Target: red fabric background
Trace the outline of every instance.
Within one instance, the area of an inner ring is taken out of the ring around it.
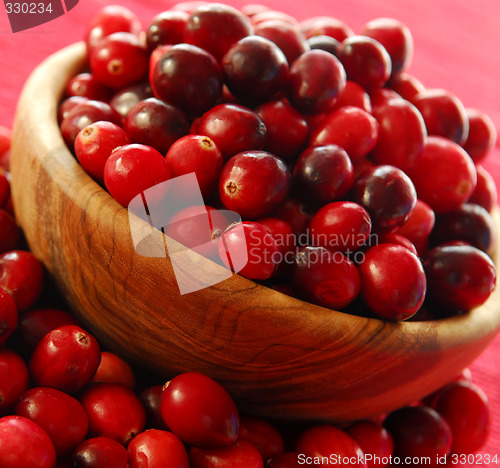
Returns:
[[[473,3],[467,0],[421,0],[417,2],[410,0],[361,0],[340,1],[336,0],[291,0],[284,2],[277,0],[263,0],[259,2],[292,15],[299,19],[320,15],[334,16],[347,22],[357,33],[368,19],[385,16],[397,18],[404,22],[412,32],[415,44],[415,55],[410,69],[427,87],[448,89],[457,95],[467,107],[475,107],[488,113],[500,130],[500,94],[497,89],[500,76],[500,28],[497,21],[500,16],[500,2],[496,0],[477,0]],[[81,0],[74,8],[64,15],[50,22],[22,32],[12,33],[4,6],[0,7],[0,125],[12,126],[16,103],[24,81],[35,66],[51,53],[82,38],[87,24],[99,8],[109,3],[120,3],[133,9],[139,16],[145,26],[155,14],[172,6],[176,2],[153,0],[146,1],[120,0],[113,2],[101,0]],[[481,452],[495,456],[500,450],[500,391],[497,383],[500,376],[500,336],[493,344],[472,366],[474,379],[485,391],[490,399],[493,417],[490,440]],[[500,187],[500,142],[485,163]],[[227,1],[237,7],[254,1],[236,0]]]

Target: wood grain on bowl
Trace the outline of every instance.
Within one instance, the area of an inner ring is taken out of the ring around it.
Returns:
[[[35,70],[26,84],[19,103],[15,124],[12,153],[12,186],[16,215],[33,252],[44,264],[76,314],[90,331],[109,348],[127,358],[158,371],[166,378],[180,372],[194,370],[207,374],[222,383],[234,397],[242,410],[266,417],[347,421],[390,411],[430,393],[451,379],[474,360],[494,338],[500,327],[500,291],[494,292],[486,304],[464,315],[437,321],[390,323],[329,310],[292,298],[236,275],[208,288],[180,295],[171,261],[167,256],[145,257],[136,253],[129,224],[129,214],[83,171],[64,144],[57,123],[57,107],[68,79],[83,67],[85,56],[84,44],[77,43],[51,56]]]

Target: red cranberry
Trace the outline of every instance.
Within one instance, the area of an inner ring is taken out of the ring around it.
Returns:
[[[268,217],[266,218],[262,218],[257,221],[260,225],[264,226],[272,235],[276,242],[276,244],[281,255],[282,259],[286,259],[286,256],[295,249],[295,235],[292,226],[285,220],[275,217]]]
[[[423,118],[418,110],[410,103],[401,99],[390,100],[384,104],[374,107],[373,114],[379,125],[379,129],[377,142],[371,154],[372,159],[380,164],[388,164],[393,165],[405,171],[415,166],[417,161],[417,157],[422,151],[427,140],[427,133]]]
[[[129,468],[141,468],[145,466],[168,468],[189,468],[189,462],[188,455],[184,446],[180,439],[171,432],[155,429],[151,429],[137,435],[129,444],[127,448],[129,459]]]
[[[163,385],[153,385],[142,391],[139,396],[146,412],[147,420],[146,427],[155,429],[166,430],[168,429],[161,414],[161,398],[163,390]]]
[[[79,391],[90,382],[98,367],[101,354],[99,344],[89,333],[77,326],[71,325],[65,325],[49,332],[41,339],[30,358],[29,367],[31,377],[37,385],[51,387],[69,393],[74,393]]]
[[[58,123],[61,124],[64,119],[68,114],[71,110],[79,104],[87,101],[88,99],[86,97],[78,96],[72,96],[63,100],[60,105],[58,109]]]
[[[24,391],[28,388],[29,380],[28,370],[26,365],[22,358],[16,353],[9,349],[0,349],[0,417],[10,411]]]
[[[3,209],[0,209],[0,253],[4,253],[13,250],[17,249],[20,245],[21,241],[21,232],[13,216]]]
[[[248,36],[233,44],[223,58],[222,65],[226,85],[234,97],[245,104],[252,105],[264,102],[270,99],[283,89],[287,82],[289,71],[288,63],[285,56],[278,46],[266,38],[258,36]]]
[[[340,50],[341,46],[341,42],[330,36],[324,35],[316,35],[318,36],[313,36],[307,39],[307,41],[311,50],[317,50],[317,49],[325,51],[333,55],[337,56]]]
[[[11,142],[12,132],[9,128],[0,125],[0,166],[7,171],[9,168],[8,159],[9,159],[7,155],[10,153]]]
[[[108,351],[103,351],[101,354],[101,358],[99,366],[91,382],[94,383],[98,382],[119,383],[132,390],[135,388],[135,375],[130,365],[116,354]]]
[[[149,60],[147,51],[142,41],[135,34],[124,32],[117,32],[103,38],[93,49],[89,57],[89,62],[92,73],[98,81],[111,88],[116,89],[123,88],[139,81],[147,76],[149,65]]]
[[[245,151],[232,157],[224,166],[219,181],[219,195],[221,201],[227,209],[235,211],[245,218],[256,218],[269,215],[285,198],[289,191],[291,175],[284,162],[280,159],[269,153],[261,151]]]
[[[474,161],[478,162],[484,159],[495,145],[497,136],[497,132],[494,124],[490,117],[482,112],[475,109],[468,108],[466,111],[467,117],[469,124],[469,133],[463,145],[464,148]]]
[[[477,452],[486,442],[490,433],[490,412],[487,398],[483,391],[475,385],[469,382],[461,381],[452,384],[443,389],[438,398],[435,405],[435,409],[446,421],[449,425],[452,433],[452,442],[451,453],[458,454],[471,454]]]
[[[404,247],[414,254],[418,256],[418,252],[414,244],[410,240],[403,236],[394,232],[387,232],[389,233],[377,234],[377,244],[383,244],[387,243],[399,245]]]
[[[145,429],[146,415],[145,410],[138,396],[132,391],[123,385],[114,383],[94,383],[87,388],[80,397],[80,401],[86,412],[89,420],[89,435],[92,437],[108,437],[117,441],[126,446],[133,438]]]
[[[391,75],[396,75],[406,70],[410,65],[413,54],[413,40],[410,30],[402,23],[398,20],[390,18],[377,18],[366,23],[362,29],[362,34],[378,41],[387,51],[391,59],[392,69]]]
[[[373,313],[380,318],[393,321],[406,320],[416,313],[423,303],[426,291],[426,278],[423,267],[418,257],[402,246],[391,244],[379,244],[368,249],[363,260],[358,267],[361,278],[361,295],[364,301]]]
[[[348,79],[356,82],[368,91],[384,86],[390,77],[391,71],[391,58],[381,43],[376,40],[366,36],[357,35],[349,37],[343,41],[341,50],[339,54],[339,58],[345,69]]]
[[[249,416],[245,416],[240,419],[239,441],[246,441],[252,444],[260,453],[264,461],[266,461],[271,458],[284,451],[284,444],[283,439],[279,431],[271,424],[263,419]]]
[[[189,455],[190,468],[264,468],[263,460],[258,450],[250,443],[244,440],[238,440],[236,443],[228,447],[213,449],[202,449],[195,447],[191,447]]]
[[[304,463],[303,459],[299,464],[299,454],[296,452],[285,452],[275,456],[270,460],[266,466],[266,468],[300,468]]]
[[[264,37],[276,44],[281,49],[290,65],[300,56],[309,50],[309,45],[306,39],[299,30],[298,26],[278,19],[270,19],[254,25],[254,34],[260,36]]]
[[[0,206],[4,206],[8,199],[10,195],[10,176],[7,170],[2,167],[0,167]]]
[[[346,80],[346,84],[344,89],[339,95],[336,103],[333,109],[339,109],[343,107],[350,106],[358,107],[367,112],[367,113],[371,113],[372,109],[370,98],[367,92],[358,84],[353,81]]]
[[[268,229],[257,222],[247,221],[230,227],[219,239],[218,246],[219,255],[226,267],[237,273],[249,279],[264,280],[270,278],[276,271],[280,260],[278,243]]]
[[[153,97],[153,92],[151,86],[147,80],[142,82],[126,87],[118,91],[109,102],[111,107],[118,113],[121,118],[122,125],[124,125],[127,116],[131,109],[140,101]]]
[[[233,7],[219,3],[208,3],[198,7],[193,11],[188,19],[184,32],[184,42],[197,46],[207,51],[214,56],[216,60],[220,62],[225,54],[234,43],[243,38],[252,34],[253,30],[249,19],[239,11]]]
[[[458,98],[446,90],[438,89],[428,89],[423,91],[413,98],[413,103],[422,115],[429,135],[439,136],[447,138],[461,145],[466,141],[468,135],[469,127],[467,114],[463,105]]]
[[[436,214],[447,212],[457,208],[469,198],[476,186],[477,176],[473,161],[463,149],[451,141],[441,137],[429,137],[423,151],[417,156],[415,165],[409,173],[417,191],[418,198],[429,204]]]
[[[189,44],[177,44],[168,48],[154,64],[152,71],[152,85],[156,97],[180,108],[190,116],[199,116],[215,105],[222,95],[222,73],[220,67],[212,55],[200,48]]]
[[[294,287],[300,292],[305,299],[311,302],[328,308],[340,310],[346,307],[358,296],[360,289],[360,277],[355,264],[340,252],[332,252],[324,247],[315,247],[307,246],[297,251],[292,280]]]
[[[326,204],[342,198],[349,190],[354,180],[354,170],[350,159],[347,153],[340,147],[335,145],[308,147],[299,157],[293,169],[293,181],[296,189],[302,197],[320,205]]]
[[[189,13],[178,10],[167,10],[156,15],[151,21],[146,32],[146,40],[149,51],[153,51],[157,46],[168,44],[172,45],[184,42],[184,30],[189,17]]]
[[[228,447],[237,440],[239,429],[239,415],[235,404],[225,389],[218,383],[205,375],[193,372],[188,372],[176,376],[165,385],[161,401],[161,411],[165,422],[172,432],[178,436],[184,443],[203,449],[208,449]]]
[[[408,101],[413,102],[413,100],[417,95],[425,90],[425,86],[414,76],[406,72],[402,72],[402,73],[392,76],[390,81],[389,86],[404,99]]]
[[[363,158],[373,149],[377,141],[378,135],[378,126],[377,122],[373,116],[367,112],[357,107],[352,106],[348,106],[336,110],[329,114],[327,118],[312,132],[309,144],[312,146],[335,144],[341,147],[346,151],[353,162]]]
[[[293,62],[290,69],[290,75],[287,87],[287,96],[292,105],[303,113],[312,114],[327,112],[332,109],[336,102],[338,95],[342,92],[345,87],[346,79],[344,68],[338,59],[333,55],[321,50],[312,50],[304,53]]]
[[[16,405],[15,412],[17,415],[25,417],[35,422],[46,431],[53,443],[58,456],[63,456],[68,455],[86,438],[88,427],[88,419],[84,409],[78,401],[71,396],[56,389],[41,387],[32,388],[23,393]]]
[[[443,457],[449,454],[452,443],[452,434],[449,426],[443,418],[435,411],[429,408],[422,406],[414,406],[399,409],[390,414],[384,422],[384,426],[393,437],[395,450],[394,455],[401,458],[408,457],[417,457],[423,460],[425,456],[425,463],[429,466],[439,466],[438,461],[438,457]]]
[[[30,252],[21,250],[15,250],[6,252],[0,255],[0,287],[7,291],[12,297],[19,312],[26,310],[34,304],[42,292],[44,275],[42,263]]]
[[[312,207],[305,202],[295,198],[288,198],[279,208],[276,212],[275,216],[285,221],[291,225],[294,233],[296,236],[305,235],[311,219],[315,211]]]
[[[468,201],[468,203],[476,204],[483,207],[489,212],[497,205],[497,190],[495,181],[489,172],[480,165],[476,165],[477,179],[477,184]]]
[[[78,446],[74,452],[72,458],[73,468],[102,468],[106,467],[121,468],[128,468],[128,453],[126,448],[121,444],[113,439],[106,437],[88,438]]]
[[[468,245],[457,245],[455,246],[443,246],[434,248],[425,255],[423,262],[428,280],[429,296],[440,304],[458,311],[468,310],[484,303],[488,298],[495,287],[496,281],[496,273],[495,266],[490,258],[480,250]]]
[[[189,129],[189,123],[185,114],[178,108],[155,98],[148,98],[139,102],[131,108],[127,115],[124,126],[125,129],[132,142],[150,146],[158,150],[160,153],[165,154],[173,143],[180,138],[188,133]]]
[[[410,240],[420,254],[424,253],[428,246],[430,234],[435,224],[435,214],[428,204],[418,199],[417,199],[415,207],[410,215],[403,225],[398,228],[395,232],[405,237]]]
[[[107,160],[113,151],[117,147],[131,143],[129,136],[122,128],[117,125],[107,121],[98,121],[83,128],[78,134],[75,140],[74,147],[76,156],[82,167],[86,172],[97,180],[102,182],[104,175],[104,167]]]
[[[337,18],[326,16],[318,16],[316,17],[312,17],[301,22],[300,27],[302,32],[306,38],[309,38],[320,35],[326,35],[332,37],[340,42],[344,41],[348,37],[354,35],[354,33],[350,27],[345,23]]]
[[[131,144],[122,146],[114,151],[106,162],[104,170],[104,181],[107,189],[113,198],[123,206],[127,207],[134,197],[148,189],[169,179],[170,175],[167,165],[163,156],[155,149],[149,146],[137,144]]]
[[[299,454],[299,459],[302,464],[306,463],[311,464],[316,460],[324,458],[337,460],[340,465],[345,460],[349,460],[348,466],[366,468],[364,461],[364,455],[361,449],[355,440],[343,431],[333,426],[327,425],[315,425],[302,432],[298,439],[295,449]]]
[[[15,303],[10,294],[2,288],[0,288],[0,346],[3,344],[16,328],[18,321],[18,317],[17,308]]]
[[[306,144],[309,134],[309,127],[307,122],[300,112],[299,112],[285,100],[268,101],[256,108],[256,112],[266,126],[267,132],[266,142],[264,148],[267,151],[286,160],[294,158],[302,151]]]
[[[217,186],[218,179],[224,163],[222,154],[212,139],[206,136],[196,135],[187,135],[174,142],[168,151],[165,158],[171,177],[176,177],[194,172],[196,176],[202,195],[206,199],[213,193]]]
[[[347,428],[346,432],[357,442],[364,453],[367,466],[369,468],[377,466],[388,466],[394,450],[394,443],[392,437],[386,429],[376,422],[367,420],[363,420],[355,423]]]
[[[92,73],[80,73],[72,78],[68,83],[66,87],[66,94],[68,97],[73,96],[82,96],[91,99],[106,102],[112,97],[112,90],[100,83]]]
[[[311,219],[309,226],[312,244],[325,247],[331,250],[346,252],[351,252],[363,246],[368,239],[370,235],[372,225],[370,217],[367,211],[360,205],[356,203],[348,201],[337,201],[325,205],[317,211]]]
[[[393,231],[408,219],[415,207],[417,199],[414,185],[408,176],[398,168],[388,165],[374,167],[363,172],[353,184],[351,192],[352,200],[358,203],[366,209],[370,216],[374,230],[381,233]]]
[[[380,106],[382,106],[394,100],[401,100],[401,97],[394,91],[388,88],[377,88],[373,90],[369,93],[370,98],[372,107],[374,109]]]
[[[6,416],[0,419],[0,449],[0,459],[2,462],[2,468],[53,468],[56,463],[56,453],[53,445],[47,433],[36,423],[26,418],[19,416]]]

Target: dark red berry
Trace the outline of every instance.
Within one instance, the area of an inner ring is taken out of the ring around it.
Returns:
[[[4,253],[19,248],[21,240],[21,232],[13,216],[4,209],[0,209],[0,253]]]
[[[465,109],[469,125],[469,130],[467,138],[463,144],[464,148],[474,161],[478,162],[485,158],[495,145],[497,136],[497,132],[494,124],[490,117],[484,113],[475,109],[469,108]]]
[[[331,37],[340,42],[344,41],[348,37],[354,35],[353,30],[344,22],[336,18],[328,16],[315,16],[317,17],[312,17],[305,20],[300,23],[300,28],[305,37],[309,38],[320,35],[326,35]]]
[[[189,455],[190,468],[264,468],[264,463],[262,457],[257,449],[250,443],[244,440],[238,440],[236,443],[228,447],[213,449],[202,449],[195,447],[191,447]]]
[[[401,73],[391,77],[389,84],[390,88],[400,95],[404,99],[412,103],[416,95],[425,90],[425,86],[413,75],[406,72]]]
[[[153,97],[153,92],[150,84],[147,80],[142,82],[126,87],[118,91],[112,98],[109,103],[112,108],[118,113],[121,118],[122,127],[125,122],[127,116],[131,109],[140,101]]]
[[[10,294],[2,288],[0,286],[0,346],[4,343],[16,328],[18,321],[18,314],[16,305]],[[0,405],[1,407],[1,400]]]
[[[393,454],[394,448],[393,438],[387,430],[379,424],[373,421],[367,420],[355,422],[345,430],[359,445],[365,455],[366,464],[368,468],[379,466],[387,466]]]
[[[146,427],[155,429],[166,430],[168,429],[161,414],[161,398],[163,390],[163,385],[153,385],[142,391],[139,396],[145,409],[147,418]]]
[[[176,10],[166,10],[156,15],[151,21],[146,31],[146,40],[149,51],[153,51],[158,46],[167,44],[172,45],[184,42],[184,32],[189,16],[187,12]]]
[[[71,79],[66,86],[66,94],[68,97],[73,96],[82,96],[89,99],[107,102],[112,96],[112,90],[98,81],[94,75],[90,73],[80,73]]]
[[[284,444],[282,436],[275,426],[263,419],[250,416],[245,416],[240,418],[240,424],[239,441],[244,440],[252,444],[260,453],[264,461],[266,461],[278,454],[282,453],[284,449]]]
[[[6,348],[0,350],[0,416],[7,414],[13,407],[24,391],[28,389],[29,379],[28,370],[24,361],[18,354],[11,350]]]
[[[121,444],[115,440],[108,437],[97,437],[87,439],[77,447],[72,456],[73,468],[102,468],[106,467],[121,468],[128,468],[128,453],[126,448]]]
[[[483,167],[479,165],[476,165],[477,179],[477,183],[475,188],[467,202],[479,205],[486,209],[489,213],[496,206],[498,194],[495,181],[490,173]]]
[[[417,200],[414,209],[403,225],[394,232],[407,238],[417,249],[420,254],[423,254],[427,248],[430,234],[435,224],[435,214],[428,204],[418,199]]]
[[[98,368],[91,381],[93,383],[101,382],[114,383],[119,383],[132,390],[134,390],[136,381],[134,373],[130,365],[118,355],[108,351],[103,351],[101,354],[101,359]]]
[[[335,110],[342,107],[351,106],[358,107],[367,112],[371,114],[372,108],[370,98],[367,92],[358,84],[353,81],[346,80],[346,84],[344,90],[338,95],[337,101],[334,107]]]
[[[317,50],[315,49],[323,50],[333,55],[337,56],[340,50],[341,46],[341,42],[330,36],[324,35],[316,35],[318,36],[313,36],[307,39],[307,41],[311,50]]]

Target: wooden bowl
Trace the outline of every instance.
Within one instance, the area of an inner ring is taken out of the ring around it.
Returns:
[[[77,43],[51,56],[35,70],[26,84],[18,106],[12,149],[12,188],[17,217],[32,251],[45,265],[74,311],[92,333],[108,347],[123,356],[160,372],[165,378],[184,371],[199,371],[216,379],[224,385],[237,401],[242,411],[273,418],[312,420],[347,421],[387,412],[425,396],[447,382],[473,361],[492,341],[500,327],[500,291],[494,292],[486,304],[464,315],[442,320],[396,323],[360,317],[325,309],[282,294],[237,275],[211,287],[184,295],[180,294],[169,258],[148,258],[137,254],[132,241],[128,213],[82,170],[63,142],[56,118],[57,107],[68,79],[82,69],[85,53],[83,43]]]

